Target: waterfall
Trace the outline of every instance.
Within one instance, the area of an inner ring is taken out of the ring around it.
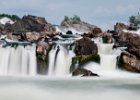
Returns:
[[[51,76],[59,76],[68,75],[70,72],[70,68],[72,60],[72,57],[76,56],[75,55],[73,51],[74,50],[68,50],[61,45],[58,45],[57,48],[53,49],[49,52],[49,62],[48,75]]]
[[[6,48],[0,47],[0,75],[29,75],[33,76],[37,74],[36,71],[37,73],[36,68],[37,70],[36,61],[36,53],[35,51],[36,47],[35,45],[31,46],[25,46],[25,47],[18,45],[20,46],[8,47],[4,47]]]
[[[101,69],[104,70],[115,70],[116,69],[117,55],[115,54],[114,53],[112,49],[114,44],[113,43],[109,44],[103,43],[99,43],[97,44],[98,48],[98,53],[100,57],[101,60],[100,61]]]
[[[55,61],[55,57],[57,49],[58,48],[52,48],[52,49],[49,53],[49,64],[48,71],[48,75],[53,75],[54,73],[54,69]]]

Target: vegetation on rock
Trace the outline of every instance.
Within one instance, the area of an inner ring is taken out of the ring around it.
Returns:
[[[76,23],[80,23],[81,21],[80,17],[77,15],[72,16],[74,17],[70,17],[66,16],[64,17],[64,21],[68,22],[69,21],[76,24]]]
[[[133,27],[137,27],[140,23],[140,14],[138,12],[138,15],[129,17],[130,26]]]
[[[19,19],[21,18],[16,15],[11,15],[3,13],[4,14],[0,14],[0,18],[6,17],[14,21],[21,20]]]

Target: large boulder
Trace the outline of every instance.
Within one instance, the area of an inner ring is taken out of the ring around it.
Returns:
[[[128,52],[129,52],[135,55],[139,58],[140,58],[140,35],[133,33],[128,33],[130,32],[124,33],[126,32],[122,32],[120,33],[119,34],[118,41],[120,46],[126,46],[128,48]]]
[[[41,17],[34,16],[30,15],[26,16],[22,16],[24,17],[20,20],[19,20],[12,25],[12,28],[14,32],[37,32],[42,34],[40,35],[51,35],[55,33],[55,30],[52,25],[45,20],[45,18]]]
[[[75,50],[74,50],[77,55],[89,55],[95,53],[97,53],[97,45],[94,43],[95,42],[90,40],[92,39],[85,37],[79,40],[75,41]]]
[[[121,63],[124,64],[120,67],[122,68],[132,72],[139,72],[140,74],[140,60],[134,55],[127,52],[123,52],[121,55],[121,59],[120,57]]]

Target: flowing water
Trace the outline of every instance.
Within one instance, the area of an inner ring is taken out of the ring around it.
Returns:
[[[85,78],[76,78],[62,79],[64,78],[56,79],[49,79],[38,77],[40,78],[26,78],[0,77],[0,100],[139,100],[140,88],[140,80],[138,79],[113,79]]]
[[[49,66],[48,75],[51,76],[60,76],[69,75],[70,73],[70,68],[72,61],[72,57],[76,56],[75,55],[73,52],[73,51],[63,47],[64,46],[58,45],[56,48],[52,49],[49,53]]]
[[[6,48],[0,47],[0,75],[28,75],[35,76],[37,71],[35,70],[37,69],[36,66],[37,68],[36,63],[36,55],[35,50],[36,46],[19,46],[21,45],[14,47],[4,47]]]
[[[66,76],[71,73],[69,72],[72,59],[73,56],[75,56],[73,50],[69,50],[67,47],[62,44],[52,49],[49,53],[49,64],[48,75],[42,76],[38,76],[36,72],[37,72],[36,59],[35,46],[28,46],[4,47],[6,48],[0,47],[0,74],[6,76],[0,76],[0,100],[95,100],[139,100],[140,88],[140,75],[138,74],[130,73],[118,70],[116,70],[117,57],[121,52],[117,50],[112,50],[113,44],[98,44],[100,58],[102,63],[98,64],[94,62],[91,62],[84,67],[100,75],[101,76],[97,78],[93,77],[76,77]],[[55,77],[49,77],[52,76],[65,76],[65,78]],[[27,74],[27,77],[23,76]]]

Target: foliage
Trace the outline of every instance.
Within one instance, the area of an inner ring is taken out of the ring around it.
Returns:
[[[0,18],[6,17],[14,21],[19,20],[21,20],[19,19],[21,18],[16,15],[15,15],[3,14],[5,13],[1,14],[0,13]]]
[[[80,17],[77,15],[75,15],[72,17],[65,16],[64,18],[64,22],[65,20],[66,22],[69,21],[75,24],[76,23],[80,23],[81,21]]]
[[[92,55],[78,55],[73,58],[73,59],[74,64],[78,59],[80,65],[82,65],[90,61],[94,61],[99,63],[100,61],[99,55],[95,53],[90,54]]]
[[[133,27],[137,27],[140,23],[140,17],[139,12],[137,16],[133,16],[129,17],[129,21],[131,26]]]

